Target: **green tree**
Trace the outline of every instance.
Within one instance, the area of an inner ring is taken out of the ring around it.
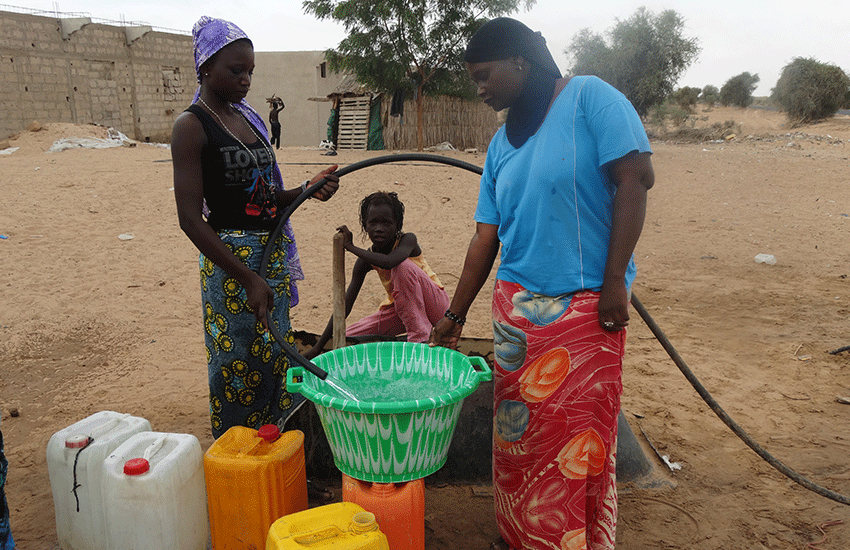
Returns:
[[[719,92],[718,88],[712,85],[706,85],[701,91],[699,99],[705,103],[710,107],[712,107],[718,102],[719,98]]]
[[[732,105],[744,108],[750,105],[753,101],[753,93],[760,79],[757,74],[751,75],[748,71],[729,79],[721,88],[719,97],[720,103],[724,106]]]
[[[775,87],[772,91],[771,99],[785,111],[790,121],[798,123],[804,123],[831,117],[842,107],[850,88],[850,80],[841,68],[834,65],[822,63],[814,59],[797,57],[784,67]]]
[[[690,113],[693,112],[698,100],[701,91],[699,88],[686,86],[675,91],[673,95],[673,99],[681,108]]]
[[[325,52],[331,70],[352,72],[362,85],[391,94],[399,90],[414,93],[417,109],[417,146],[420,151],[423,147],[424,95],[448,93],[454,95],[469,96],[472,92],[462,61],[462,52],[471,36],[487,19],[512,13],[522,4],[528,10],[537,0],[305,0],[302,5],[305,11],[321,19],[329,19],[342,23],[348,34],[336,48]]]
[[[565,52],[573,61],[570,73],[574,75],[596,75],[623,92],[641,116],[645,116],[650,107],[660,104],[673,93],[675,84],[683,72],[696,58],[700,50],[698,39],[683,37],[684,21],[675,10],[666,10],[656,15],[642,6],[628,20],[620,21],[608,32],[609,43],[600,35],[585,29],[576,34]]]

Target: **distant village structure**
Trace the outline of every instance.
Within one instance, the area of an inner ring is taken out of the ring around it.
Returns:
[[[113,127],[129,137],[140,141],[161,142],[168,140],[173,119],[191,102],[195,79],[190,36],[153,31],[150,27],[121,27],[91,22],[91,18],[60,18],[0,11],[0,24],[4,30],[0,37],[0,102],[3,112],[0,122],[0,139],[23,131],[34,120],[44,123],[57,122],[84,124],[91,123]]]
[[[99,125],[114,128],[137,142],[169,143],[173,122],[190,104],[197,86],[190,33],[100,20],[88,16],[47,12],[20,13],[0,10],[0,141],[23,132],[33,121]],[[255,52],[256,67],[248,100],[267,120],[269,109],[266,99],[276,94],[286,106],[279,116],[282,146],[317,146],[328,137],[329,119],[334,108],[339,108],[341,148],[365,148],[368,138],[369,148],[416,149],[416,108],[410,97],[391,108],[391,98],[363,89],[341,74],[329,72],[323,51]],[[447,97],[425,98],[425,147],[449,143],[457,149],[477,148],[483,152],[500,123],[494,112],[479,102]]]
[[[149,26],[123,26],[98,22],[89,17],[70,17],[0,11],[0,113],[0,139],[11,137],[25,130],[32,121],[95,124],[116,129],[135,140],[149,142],[168,142],[174,120],[190,104],[197,86],[190,34],[155,30]],[[335,89],[342,77],[326,72],[323,51],[277,53],[257,52],[255,74],[248,100],[264,117],[269,112],[265,99],[275,93],[284,100],[286,107],[279,117],[282,124],[282,145],[317,146],[327,135],[327,120],[330,114],[329,103],[308,102],[309,97],[325,96]]]
[[[304,146],[317,147],[321,141],[327,139],[327,127],[331,106],[330,102],[318,102],[310,99],[318,97],[324,98],[334,90],[343,79],[343,75],[328,71],[323,51],[298,51],[294,52],[255,52],[255,69],[251,87],[246,100],[264,116],[268,125],[269,106],[265,100],[274,93],[284,101],[285,109],[278,114],[281,127],[281,146]]]

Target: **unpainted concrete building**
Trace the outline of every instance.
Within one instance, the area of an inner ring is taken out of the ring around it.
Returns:
[[[190,35],[159,31],[147,26],[121,26],[94,22],[88,17],[65,18],[0,11],[0,24],[4,30],[0,35],[0,140],[21,133],[32,121],[86,124],[91,123],[114,128],[137,141],[168,142],[174,120],[190,104],[197,85]],[[311,97],[322,97],[333,91],[342,76],[326,73],[323,52],[300,52],[257,52],[254,79],[248,101],[261,113],[269,112],[265,98],[277,93],[287,106],[280,114],[282,145],[317,146],[326,136],[330,105],[307,100]]]

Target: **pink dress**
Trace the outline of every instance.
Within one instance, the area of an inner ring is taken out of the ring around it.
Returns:
[[[405,260],[393,269],[387,270],[373,266],[387,292],[387,298],[376,312],[349,326],[346,330],[346,336],[379,335],[395,336],[406,333],[408,342],[427,342],[433,325],[442,318],[449,306],[449,298],[438,278],[428,265],[423,254]]]

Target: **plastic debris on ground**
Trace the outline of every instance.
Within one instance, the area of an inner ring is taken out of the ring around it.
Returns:
[[[668,455],[663,455],[661,458],[671,471],[680,470],[681,470],[681,464],[677,462],[671,462]]]
[[[456,149],[449,141],[445,141],[437,145],[428,147],[424,150],[429,151],[455,151]]]
[[[776,265],[776,259],[774,255],[768,254],[757,254],[753,260],[757,263],[764,263],[768,265]]]
[[[53,143],[47,152],[61,152],[69,149],[84,148],[106,148],[126,146],[129,147],[135,146],[136,142],[130,139],[122,133],[110,127],[107,131],[108,139],[95,138],[91,137],[83,138],[78,137],[68,138],[61,138]]]

